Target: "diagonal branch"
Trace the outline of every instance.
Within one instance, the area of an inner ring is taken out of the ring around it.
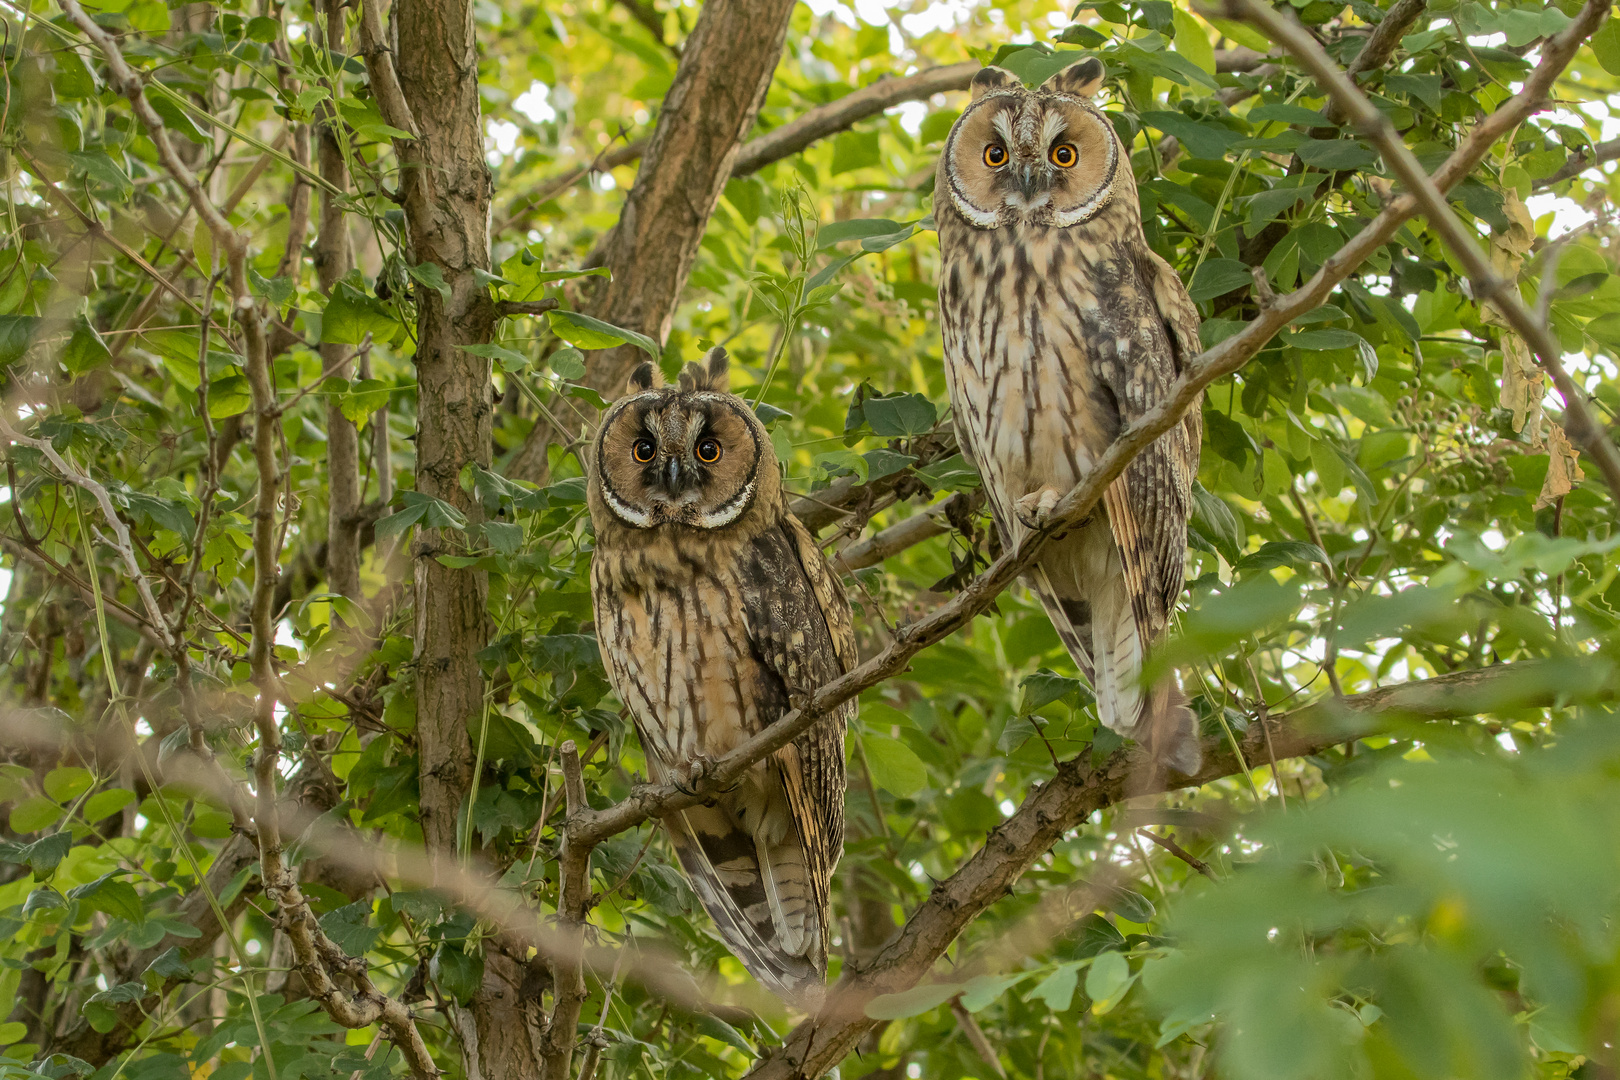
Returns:
[[[695,775],[676,782],[638,786],[624,801],[606,809],[582,814],[571,828],[578,842],[598,842],[658,814],[694,805],[722,790],[758,760],[787,743],[838,706],[904,670],[913,656],[967,625],[1030,565],[1051,536],[1068,528],[1089,514],[1104,490],[1135,456],[1179,421],[1213,381],[1239,369],[1290,321],[1322,304],[1330,292],[1420,210],[1416,196],[1407,193],[1389,202],[1377,217],[1330,258],[1302,288],[1277,298],[1241,331],[1190,361],[1164,400],[1122,431],[1084,479],[1059,502],[1046,529],[1026,535],[1017,548],[1006,553],[948,604],[897,631],[896,640],[877,656],[818,690],[805,710],[792,712]],[[1436,189],[1449,189],[1469,174],[1494,142],[1540,105],[1553,81],[1607,10],[1603,0],[1590,0],[1578,18],[1546,48],[1542,62],[1517,95],[1477,126],[1432,178]]]
[[[1189,362],[1166,398],[1119,434],[1084,479],[1059,502],[1046,529],[1029,534],[947,605],[896,632],[895,641],[879,655],[818,690],[804,709],[790,713],[722,758],[670,783],[639,785],[624,801],[602,810],[583,810],[569,817],[566,840],[577,848],[588,847],[650,818],[712,798],[762,757],[786,744],[834,708],[903,670],[914,655],[970,623],[1030,564],[1053,534],[1071,527],[1092,510],[1105,488],[1138,453],[1179,422],[1211,382],[1242,367],[1288,322],[1314,308],[1422,207],[1410,192],[1388,202],[1378,216],[1330,258],[1302,288],[1272,301],[1243,330]],[[1121,754],[1102,770],[1084,773],[1071,761],[991,836],[993,840],[909,919],[906,930],[885,952],[888,987],[901,990],[922,976],[966,924],[1003,894],[1006,886],[1078,820],[1125,791],[1129,771]],[[1553,82],[1607,13],[1608,0],[1590,0],[1568,27],[1544,47],[1541,63],[1516,95],[1474,128],[1431,179],[1435,191],[1448,190],[1470,174],[1493,144],[1543,104]],[[860,1014],[851,1015],[842,993],[833,995],[822,1015],[801,1025],[789,1039],[788,1050],[756,1070],[757,1077],[816,1077],[835,1065],[873,1023]],[[1214,769],[1237,767],[1216,751],[1194,783]],[[1276,740],[1278,756],[1291,755],[1287,734]],[[861,985],[864,976],[855,972],[848,981]]]
[[[1254,23],[1295,56],[1330,93],[1343,114],[1378,146],[1384,158],[1449,248],[1455,253],[1472,281],[1476,298],[1494,303],[1516,332],[1531,345],[1543,367],[1548,370],[1565,403],[1563,425],[1572,442],[1596,461],[1613,496],[1620,499],[1620,452],[1587,407],[1586,399],[1561,364],[1562,350],[1546,321],[1533,315],[1521,300],[1517,283],[1495,273],[1479,246],[1477,235],[1460,220],[1404,142],[1388,117],[1373,106],[1342,70],[1338,68],[1297,20],[1258,0],[1224,0],[1227,15]]]

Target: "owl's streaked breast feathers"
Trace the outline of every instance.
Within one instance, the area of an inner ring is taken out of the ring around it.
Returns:
[[[1162,401],[1185,364],[1199,351],[1198,312],[1176,274],[1146,243],[1129,157],[1106,116],[1089,100],[1104,78],[1101,63],[1091,59],[1069,66],[1032,92],[1008,72],[986,67],[973,79],[973,99],[949,134],[936,181],[935,213],[942,256],[940,303],[947,377],[962,444],[981,472],[998,529],[1013,541],[1079,480],[1122,429]],[[1029,578],[1067,647],[1096,689],[1102,721],[1149,744],[1160,760],[1189,773],[1198,763],[1196,722],[1172,681],[1145,689],[1139,680],[1148,651],[1162,638],[1183,585],[1187,526],[1201,438],[1201,416],[1196,404],[1182,423],[1147,448],[1105,492],[1100,515],[1049,544]]]
[[[725,351],[713,350],[703,364],[689,364],[676,387],[661,387],[650,365],[636,374],[631,393],[610,409],[594,442],[587,494],[597,537],[592,576],[597,632],[614,687],[633,714],[651,772],[662,778],[701,758],[717,758],[773,722],[858,662],[850,606],[811,534],[788,511],[767,433],[746,403],[728,392]],[[843,843],[844,732],[857,707],[851,701],[748,772],[731,792],[664,819],[679,860],[729,948],[760,981],[784,997],[812,1003],[823,985],[830,928],[830,880]]]

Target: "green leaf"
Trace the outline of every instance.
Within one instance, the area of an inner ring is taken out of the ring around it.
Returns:
[[[531,365],[530,358],[514,350],[492,343],[461,345],[462,351],[495,361],[504,372],[510,373],[524,370]]]
[[[586,366],[584,357],[578,348],[565,347],[555,351],[547,360],[547,365],[559,378],[569,381],[577,381],[586,375]]]
[[[322,315],[321,343],[359,345],[369,333],[376,339],[391,337],[398,325],[393,314],[375,299],[361,292],[344,280],[336,284]]]
[[[937,420],[937,410],[933,403],[920,394],[908,393],[889,397],[869,398],[863,404],[865,420],[875,434],[884,437],[909,437],[929,433]]]
[[[868,734],[861,739],[874,783],[897,797],[909,797],[928,785],[928,776],[925,764],[904,742],[887,736]]]
[[[708,1013],[698,1013],[695,1019],[697,1033],[727,1044],[752,1057],[757,1054],[757,1050],[744,1036],[728,1023]]]
[[[22,357],[27,351],[38,331],[41,321],[37,316],[17,315],[0,315],[0,364],[8,364]]]
[[[244,375],[233,375],[210,381],[208,396],[208,413],[211,418],[220,419],[245,413],[252,407],[251,386]]]
[[[962,990],[962,985],[954,983],[941,983],[914,987],[902,992],[877,996],[867,1003],[864,1010],[866,1017],[881,1021],[905,1019],[927,1013],[950,999]]]
[[[1044,706],[1074,694],[1085,692],[1085,684],[1079,680],[1058,675],[1043,668],[1020,681],[1020,697],[1018,712],[1023,715],[1032,714]]]
[[[991,976],[985,975],[972,978],[965,983],[960,1001],[964,1009],[970,1013],[976,1013],[987,1007],[1002,996],[1009,989],[1032,976],[1035,972],[1022,972],[1007,976]]]
[[[372,414],[388,405],[392,389],[379,379],[362,379],[351,383],[348,389],[338,400],[341,414],[352,423],[359,424]]]
[[[1336,126],[1320,113],[1302,106],[1286,103],[1274,102],[1260,105],[1250,110],[1246,117],[1251,122],[1279,122],[1291,125],[1330,128]]]
[[[521,549],[524,538],[524,531],[521,525],[508,522],[485,522],[482,526],[483,533],[491,548],[502,554],[509,555],[514,554]]]
[[[1188,292],[1192,299],[1199,302],[1206,301],[1252,284],[1253,278],[1248,266],[1239,260],[1212,257],[1199,266],[1188,286]]]
[[[328,912],[318,920],[321,930],[349,956],[360,957],[370,950],[381,932],[379,928],[368,925],[372,909],[370,900],[363,900]]]
[[[430,965],[430,971],[442,992],[464,1005],[480,988],[483,981],[484,961],[482,955],[468,955],[457,945],[447,942],[440,946]]]
[[[1378,161],[1377,153],[1361,143],[1351,140],[1313,140],[1301,144],[1296,151],[1302,161],[1319,169],[1335,171],[1367,169]]]
[[[146,913],[139,895],[131,884],[116,878],[123,871],[114,871],[89,883],[70,890],[65,894],[69,900],[77,900],[94,910],[137,924],[145,923]]]
[[[142,981],[156,993],[168,979],[189,979],[192,973],[185,961],[178,947],[171,946],[152,961],[142,972]]]
[[[1119,952],[1111,951],[1102,953],[1095,957],[1087,974],[1085,986],[1087,996],[1092,999],[1094,1013],[1101,1015],[1110,1010],[1128,991],[1134,979],[1125,956]]]
[[[1064,1012],[1069,1008],[1077,985],[1080,962],[1069,962],[1059,966],[1045,979],[1034,987],[1027,996],[1026,1000],[1042,1000],[1052,1012]]]
[[[886,236],[906,230],[911,227],[889,219],[850,219],[822,226],[817,233],[817,248],[823,250],[850,240],[860,240],[872,237]]]
[[[95,779],[93,774],[87,770],[79,767],[66,766],[55,768],[46,774],[42,785],[47,795],[60,803],[68,803],[90,789]]]
[[[1107,891],[1103,898],[1103,906],[1133,922],[1145,925],[1151,921],[1155,912],[1155,907],[1149,899],[1140,893],[1126,888],[1115,888]]]
[[[645,335],[573,311],[553,310],[547,314],[551,329],[556,336],[583,350],[594,350],[610,348],[627,343],[635,345],[656,361],[660,356],[661,350],[657,343]]]
[[[834,138],[832,162],[830,172],[834,177],[857,169],[880,166],[881,160],[878,131],[843,131]]]
[[[375,537],[379,541],[403,532],[423,518],[426,512],[426,506],[421,504],[408,504],[400,510],[379,520],[374,527]]]
[[[296,293],[296,284],[291,278],[285,277],[267,279],[250,268],[247,273],[251,291],[265,300],[273,307],[278,309],[283,308],[291,301]]]
[[[0,841],[0,861],[28,866],[36,878],[43,879],[51,875],[71,848],[72,834],[66,830],[50,834],[28,844],[20,844],[8,841]]]
[[[792,413],[764,402],[759,402],[754,407],[755,415],[768,427],[773,423],[779,420],[792,418]]]
[[[1177,139],[1194,159],[1220,160],[1234,143],[1243,138],[1242,134],[1214,120],[1198,121],[1178,112],[1160,111],[1150,111],[1140,114],[1143,123]]]
[[[1592,50],[1604,70],[1611,75],[1620,75],[1620,19],[1610,16],[1589,40]]]
[[[111,353],[100,335],[84,316],[80,315],[73,319],[73,331],[59,358],[59,362],[73,375],[83,374],[110,361]]]
[[[28,1028],[24,1022],[12,1022],[0,1023],[0,1046],[7,1046],[21,1041],[26,1037]]]
[[[10,830],[20,835],[40,831],[57,821],[63,813],[62,808],[53,800],[40,796],[31,796],[15,804],[12,808],[9,820]]]
[[[452,289],[443,277],[442,269],[435,263],[425,262],[418,265],[407,268],[408,275],[415,280],[435,290],[440,296],[443,304],[448,308],[452,299]]]

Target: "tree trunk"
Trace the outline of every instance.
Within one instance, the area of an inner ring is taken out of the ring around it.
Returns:
[[[453,505],[475,523],[480,518],[478,505],[463,492],[458,479],[468,464],[489,465],[492,410],[489,362],[458,347],[489,341],[494,322],[494,308],[472,271],[489,269],[488,214],[491,182],[483,156],[477,78],[477,59],[470,0],[398,0],[394,10],[395,53],[401,88],[421,130],[401,174],[412,262],[437,264],[451,292],[447,305],[435,289],[417,286],[418,423],[416,489]],[[422,528],[414,549],[418,726],[421,749],[421,812],[425,843],[438,855],[456,851],[457,815],[470,785],[472,758],[467,726],[482,710],[483,685],[476,654],[486,643],[486,574],[447,568],[435,556],[460,550],[464,539],[453,530]]]
[[[421,135],[403,153],[402,186],[412,262],[437,264],[450,291],[448,304],[434,288],[416,286],[418,407],[416,490],[454,505],[474,524],[481,519],[480,507],[461,488],[460,477],[469,465],[488,467],[491,458],[492,406],[490,363],[459,346],[490,341],[496,322],[495,306],[473,272],[490,268],[488,221],[492,185],[484,158],[477,77],[477,54],[471,0],[397,0],[394,10],[394,49],[400,86]],[[458,817],[470,791],[474,755],[468,727],[476,729],[484,704],[484,684],[477,656],[488,638],[486,573],[443,567],[436,556],[461,550],[465,539],[455,531],[422,528],[414,548],[417,704],[422,824],[425,842],[434,855],[454,857],[458,849]],[[508,967],[493,955],[487,958],[485,982],[466,1009],[457,1007],[450,1018],[462,1038],[464,1068],[470,1080],[524,1080],[538,1073],[527,1027],[516,1018],[539,1003],[522,1001]]]
[[[792,0],[709,0],[683,48],[682,57],[619,222],[607,242],[604,261],[613,276],[591,308],[594,316],[664,341],[706,227],[773,78],[794,4]],[[646,357],[633,345],[587,353],[585,383],[611,399],[621,392],[633,367]],[[507,475],[542,482],[548,473],[547,445],[579,435],[579,429],[559,431],[542,418],[507,466]]]

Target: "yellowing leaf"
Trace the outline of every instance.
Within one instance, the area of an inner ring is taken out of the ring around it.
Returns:
[[[1578,452],[1569,442],[1561,425],[1553,424],[1550,428],[1548,438],[1549,465],[1541,491],[1532,508],[1538,510],[1549,505],[1568,493],[1575,484],[1586,478],[1578,463]]]

